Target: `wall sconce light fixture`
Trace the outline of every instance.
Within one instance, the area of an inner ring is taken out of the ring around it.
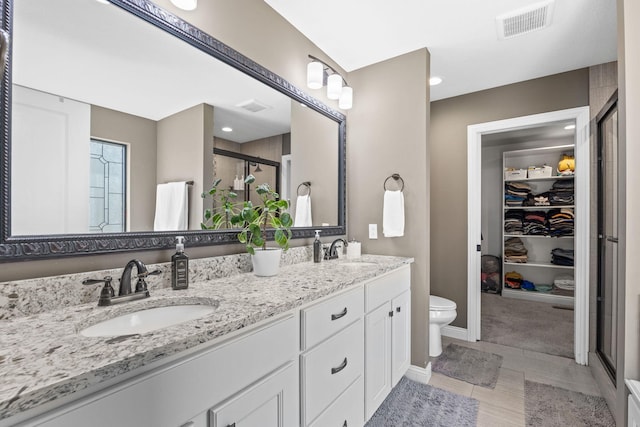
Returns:
[[[307,86],[311,89],[321,89],[326,83],[327,89],[327,98],[338,101],[339,108],[346,110],[351,109],[353,105],[353,90],[347,83],[345,79],[330,66],[312,55],[307,56],[312,60],[307,67]]]
[[[196,9],[197,5],[197,0],[170,0],[172,4],[181,9],[189,11],[194,10]]]

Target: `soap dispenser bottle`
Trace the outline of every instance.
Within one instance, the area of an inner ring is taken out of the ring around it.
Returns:
[[[176,290],[179,289],[188,289],[188,257],[184,252],[184,236],[177,236],[176,252],[171,259],[172,281],[172,289]]]
[[[314,262],[318,263],[322,261],[323,256],[322,251],[323,253],[322,243],[319,235],[321,230],[315,230],[315,238],[313,246],[313,250]]]

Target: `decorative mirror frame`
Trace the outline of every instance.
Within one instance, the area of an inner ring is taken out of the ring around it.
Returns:
[[[185,235],[190,246],[207,246],[237,243],[236,231],[212,231],[136,232],[101,234],[84,234],[21,236],[10,236],[11,188],[11,79],[12,42],[9,47],[4,77],[1,84],[0,121],[0,262],[9,262],[130,251],[169,249],[173,247],[176,234]],[[147,0],[108,0],[114,5],[175,36],[196,48],[254,78],[338,123],[338,206],[338,226],[292,228],[293,238],[306,238],[314,236],[314,229],[319,228],[323,230],[323,235],[345,235],[346,228],[346,117],[296,87],[284,79],[206,33]],[[1,4],[1,17],[0,28],[8,34],[12,33],[12,22],[13,0],[4,0]]]

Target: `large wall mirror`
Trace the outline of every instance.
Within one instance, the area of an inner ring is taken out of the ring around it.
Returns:
[[[258,182],[268,182],[290,201],[294,217],[299,197],[312,191],[311,219],[293,225],[294,238],[313,236],[313,229],[322,228],[324,236],[345,234],[345,117],[232,49],[147,0],[112,0],[108,3],[91,0],[22,0],[2,2],[2,30],[12,32],[7,70],[2,83],[0,161],[0,262],[132,250],[171,248],[178,233],[186,235],[189,246],[233,243],[237,233],[231,229],[202,230],[203,213],[214,202],[201,197],[215,179],[222,179],[221,188],[234,190],[241,198],[251,200],[251,188],[241,183],[247,174],[253,174]]]

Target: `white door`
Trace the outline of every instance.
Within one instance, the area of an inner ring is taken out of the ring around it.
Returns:
[[[410,364],[411,353],[410,300],[410,291],[406,291],[392,300],[393,317],[392,318],[392,355],[391,359],[392,365],[391,371],[392,377],[392,388],[396,385],[408,369]]]
[[[391,308],[388,302],[366,315],[365,326],[365,418],[369,419],[375,411],[382,403],[392,388],[391,381],[391,319],[390,314]]]
[[[11,159],[12,163],[11,188],[11,235],[88,233],[89,226],[90,105],[46,93],[14,85],[12,97],[12,145]]]

